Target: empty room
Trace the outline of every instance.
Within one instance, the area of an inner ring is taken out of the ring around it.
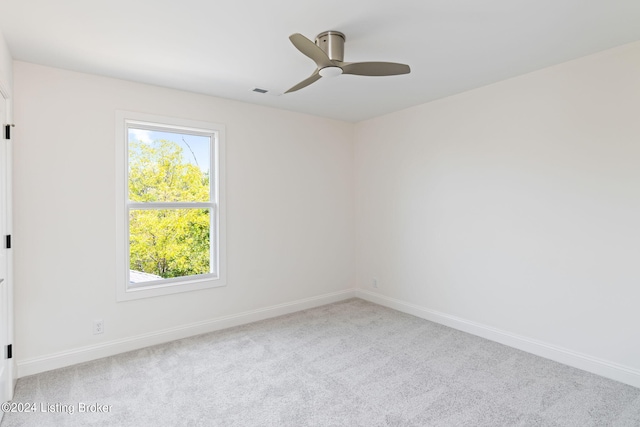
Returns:
[[[0,0],[0,347],[1,426],[640,426],[640,1],[581,2],[570,0],[416,1],[160,1]]]

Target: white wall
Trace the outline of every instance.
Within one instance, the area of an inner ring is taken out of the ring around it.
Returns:
[[[354,275],[353,136],[353,124],[152,86],[61,70],[15,61],[15,213],[16,353],[19,366],[101,343],[107,343],[276,305],[351,289]],[[227,287],[119,303],[115,299],[115,110],[129,110],[225,124],[227,139],[227,217],[228,283]],[[105,319],[105,335],[91,335],[92,319]],[[40,370],[36,367],[22,369],[22,375]],[[71,360],[60,360],[49,367]]]
[[[640,341],[638,337],[640,289],[640,43],[636,43],[358,124],[356,128],[356,163],[357,285],[382,301],[396,302],[446,316],[522,337],[631,370],[640,380]],[[379,279],[379,289],[370,286],[373,276]]]
[[[12,97],[13,85],[13,79],[12,58],[9,50],[5,42],[4,37],[0,27],[0,86],[6,91],[8,96]]]

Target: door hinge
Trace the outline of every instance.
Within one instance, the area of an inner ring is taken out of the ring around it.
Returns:
[[[12,344],[10,344],[6,346],[6,359],[12,359]]]
[[[6,235],[6,249],[10,249],[12,246],[11,235]]]
[[[10,138],[11,140],[11,128],[16,126],[13,124],[7,124],[5,127],[5,139],[9,140]]]

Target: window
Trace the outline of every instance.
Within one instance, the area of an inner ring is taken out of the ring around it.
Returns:
[[[163,117],[131,112],[117,111],[117,213],[118,247],[117,251],[118,281],[117,299],[121,301],[201,289],[225,285],[224,177],[224,127],[215,124]]]

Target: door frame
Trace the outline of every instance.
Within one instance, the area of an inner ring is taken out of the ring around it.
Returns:
[[[9,139],[5,139],[5,132],[4,125],[13,123],[12,110],[12,99],[2,83],[0,81],[0,102],[4,102],[5,106],[5,117],[6,123],[2,123],[2,141],[6,143],[5,150],[5,161],[6,165],[5,180],[6,190],[5,188],[6,226],[5,231],[7,235],[13,235],[12,200],[12,157],[13,134]],[[7,309],[7,314],[6,335],[8,344],[13,344],[14,340],[14,305],[13,255],[13,251],[9,249],[6,254],[6,260],[7,264],[6,269]],[[7,376],[6,389],[4,392],[10,401],[13,397],[13,393],[17,380],[15,373],[17,372],[15,358],[5,359],[7,350],[3,349],[0,354],[6,364]],[[0,236],[3,241],[0,244],[5,244],[4,240],[4,236]]]

